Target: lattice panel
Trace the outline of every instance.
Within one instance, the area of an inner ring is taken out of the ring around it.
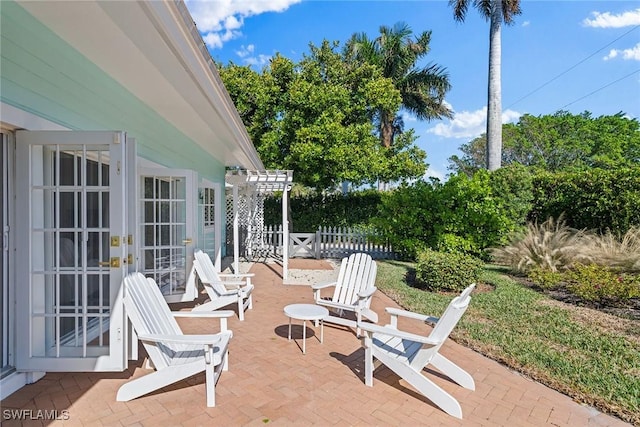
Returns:
[[[264,247],[266,243],[263,235],[264,223],[264,205],[265,195],[260,193],[255,192],[253,193],[239,193],[238,198],[240,250],[242,256],[251,256],[251,251]],[[233,238],[233,194],[226,194],[227,244],[231,246]]]

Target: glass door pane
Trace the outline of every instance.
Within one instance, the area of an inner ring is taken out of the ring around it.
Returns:
[[[201,187],[199,190],[199,230],[200,230],[198,242],[199,242],[199,249],[201,249],[210,256],[212,260],[216,260],[216,214],[215,189],[210,187]]]
[[[33,335],[31,344],[34,357],[52,356],[86,357],[110,354],[107,333],[111,314],[109,283],[109,182],[108,177],[110,165],[109,145],[66,147],[57,145],[34,147],[38,157],[42,156],[41,168],[33,168],[31,172],[32,192],[32,206],[42,208],[32,211],[32,247],[45,249],[42,253],[35,256],[32,277],[34,281],[34,306],[33,319],[35,329],[46,332],[43,341],[38,333]]]
[[[142,192],[140,248],[142,254],[140,268],[144,275],[154,278],[168,302],[174,302],[192,300],[191,295],[186,295],[187,277],[191,264],[191,258],[193,251],[191,214],[192,210],[191,180],[188,174],[171,173],[176,171],[164,170],[162,174],[149,174],[147,170],[140,178]]]

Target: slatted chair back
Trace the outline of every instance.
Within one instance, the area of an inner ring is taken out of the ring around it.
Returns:
[[[140,273],[133,273],[126,276],[124,280],[125,288],[125,296],[123,300],[127,314],[136,332],[140,335],[182,335],[183,333],[168,306],[157,285]],[[150,359],[156,368],[160,369],[170,363],[172,353],[177,349],[175,344],[152,345],[144,343],[145,349]]]
[[[462,293],[454,298],[449,304],[440,318],[439,318],[429,336],[429,340],[438,344],[431,344],[425,345],[418,351],[412,359],[411,366],[422,367],[429,363],[433,357],[437,354],[467,309],[471,300],[471,293],[475,287],[475,283],[464,289]]]
[[[363,253],[355,253],[342,259],[339,273],[332,301],[336,303],[344,304],[348,305],[357,303],[358,298],[358,293],[374,286],[377,272],[377,265],[370,255]]]
[[[208,284],[213,288],[218,295],[223,295],[228,293],[228,292],[222,281],[218,277],[215,267],[210,258],[206,253],[198,249],[194,254],[195,259],[194,262],[194,266],[201,282]],[[213,299],[211,293],[209,295],[211,299]]]

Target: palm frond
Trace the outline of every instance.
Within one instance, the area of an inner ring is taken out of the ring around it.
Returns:
[[[462,23],[465,19],[469,4],[469,0],[449,0],[449,5],[453,7],[454,13],[454,19]]]

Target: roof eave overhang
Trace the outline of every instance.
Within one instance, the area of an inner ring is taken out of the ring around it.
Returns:
[[[163,1],[141,0],[133,2],[70,1],[66,2],[20,2],[21,6],[157,113],[226,166],[237,166],[248,169],[263,170],[264,166],[258,155],[193,21],[183,1]]]

